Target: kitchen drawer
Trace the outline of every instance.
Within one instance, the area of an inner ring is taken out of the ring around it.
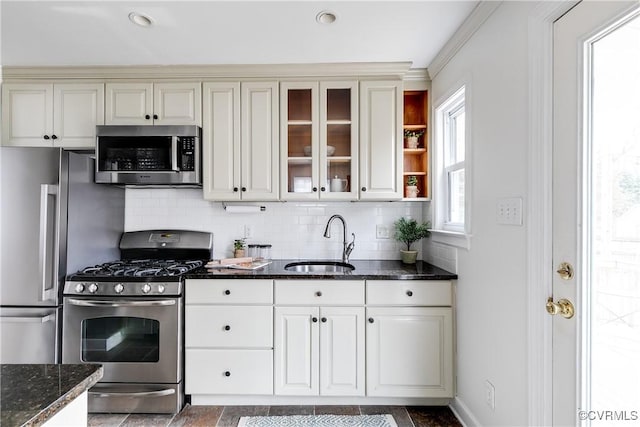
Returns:
[[[245,280],[241,279],[237,280],[213,279],[190,279],[186,281],[185,292],[185,302],[187,305],[192,304],[273,304],[273,280]]]
[[[282,305],[360,305],[364,304],[364,281],[334,280],[288,280],[284,281],[275,281],[275,303]]]
[[[271,348],[273,333],[273,306],[235,306],[187,305],[185,311],[185,347],[234,347]]]
[[[273,350],[221,350],[199,349],[185,349],[185,390],[187,394],[250,394],[273,395]]]
[[[366,283],[366,289],[367,305],[396,306],[452,306],[452,290],[450,281],[420,281],[410,280],[406,281],[398,280],[368,280]]]

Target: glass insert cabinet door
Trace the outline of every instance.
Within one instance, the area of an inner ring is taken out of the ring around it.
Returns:
[[[286,118],[282,123],[282,171],[283,175],[281,192],[286,200],[355,200],[357,196],[357,133],[358,129],[357,116],[357,82],[285,82],[281,84],[281,116]]]

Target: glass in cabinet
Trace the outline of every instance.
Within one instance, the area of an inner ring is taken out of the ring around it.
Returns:
[[[282,136],[283,150],[283,164],[282,195],[289,200],[321,199],[330,200],[353,200],[357,198],[356,154],[357,150],[357,82],[292,82],[283,84],[281,97],[283,122]]]

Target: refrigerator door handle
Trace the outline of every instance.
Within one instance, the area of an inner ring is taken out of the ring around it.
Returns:
[[[43,316],[37,316],[33,317],[29,316],[0,316],[0,323],[45,323],[51,321],[55,321],[55,314],[50,314]]]
[[[47,284],[49,280],[53,281],[53,267],[54,261],[48,252],[52,245],[49,239],[55,239],[55,230],[50,229],[56,224],[49,222],[49,218],[51,209],[55,209],[55,205],[50,207],[49,196],[57,197],[58,191],[58,186],[49,184],[41,184],[40,201],[40,215],[39,238],[39,270],[41,281],[41,300],[46,301],[54,298],[55,285],[47,289]]]

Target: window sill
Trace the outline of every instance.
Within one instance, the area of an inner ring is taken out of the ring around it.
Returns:
[[[469,235],[464,233],[440,230],[431,229],[431,238],[434,242],[469,250],[470,248],[471,235]]]

